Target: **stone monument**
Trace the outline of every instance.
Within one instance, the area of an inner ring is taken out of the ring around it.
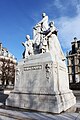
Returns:
[[[47,17],[45,13],[43,13],[43,17],[41,21],[33,28],[33,39],[34,40],[30,41],[30,38],[27,34],[27,40],[26,42],[27,46],[22,43],[26,48],[26,51],[24,56],[22,60],[18,62],[18,64],[16,68],[16,72],[15,85],[14,89],[10,94],[6,102],[6,105],[9,106],[16,107],[33,110],[46,112],[59,113],[63,111],[65,111],[71,107],[76,103],[76,100],[72,92],[69,88],[69,83],[67,69],[65,62],[65,57],[61,48],[57,35],[57,30],[55,26],[54,27],[54,22],[52,22],[48,23],[48,15]]]

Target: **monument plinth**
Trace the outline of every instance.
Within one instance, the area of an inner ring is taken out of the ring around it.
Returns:
[[[69,84],[68,77],[67,68],[64,59],[65,58],[59,43],[57,36],[57,31],[55,27],[53,26],[52,21],[49,25],[48,28],[44,27],[46,25],[48,18],[49,17],[44,16],[42,20],[35,26],[33,31],[34,33],[33,41],[30,41],[30,37],[28,36],[29,39],[27,39],[25,47],[26,47],[23,56],[24,59],[18,62],[18,64],[16,68],[16,72],[15,85],[14,89],[10,94],[6,102],[6,105],[16,107],[27,109],[35,110],[40,111],[46,112],[59,113],[68,109],[73,106],[76,102],[75,98],[72,92],[69,88]],[[42,29],[45,28],[46,28],[46,30]],[[30,48],[29,46],[30,44]],[[33,49],[32,47],[33,45]]]

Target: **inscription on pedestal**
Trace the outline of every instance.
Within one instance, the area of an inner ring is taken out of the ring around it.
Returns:
[[[42,65],[38,65],[34,66],[30,66],[24,67],[24,71],[34,70],[38,70],[42,69]]]

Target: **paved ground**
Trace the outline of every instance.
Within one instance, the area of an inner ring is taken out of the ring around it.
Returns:
[[[38,112],[23,112],[10,110],[0,109],[0,120],[80,120],[80,113],[62,113],[58,115],[51,114]]]
[[[14,109],[12,110],[8,108],[9,109],[0,108],[0,120],[80,120],[80,91],[74,91],[74,93],[77,97],[77,104],[72,108],[74,109],[71,109],[65,112],[65,113],[57,114],[53,114],[45,113],[37,112],[25,111],[27,112],[20,110],[22,111],[19,111]],[[7,96],[3,94],[1,94],[0,97],[0,103],[4,102],[2,103],[4,103],[6,99],[8,96]]]

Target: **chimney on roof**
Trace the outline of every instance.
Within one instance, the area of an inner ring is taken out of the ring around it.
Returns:
[[[76,48],[78,48],[77,39],[77,37],[74,37],[75,47]]]

